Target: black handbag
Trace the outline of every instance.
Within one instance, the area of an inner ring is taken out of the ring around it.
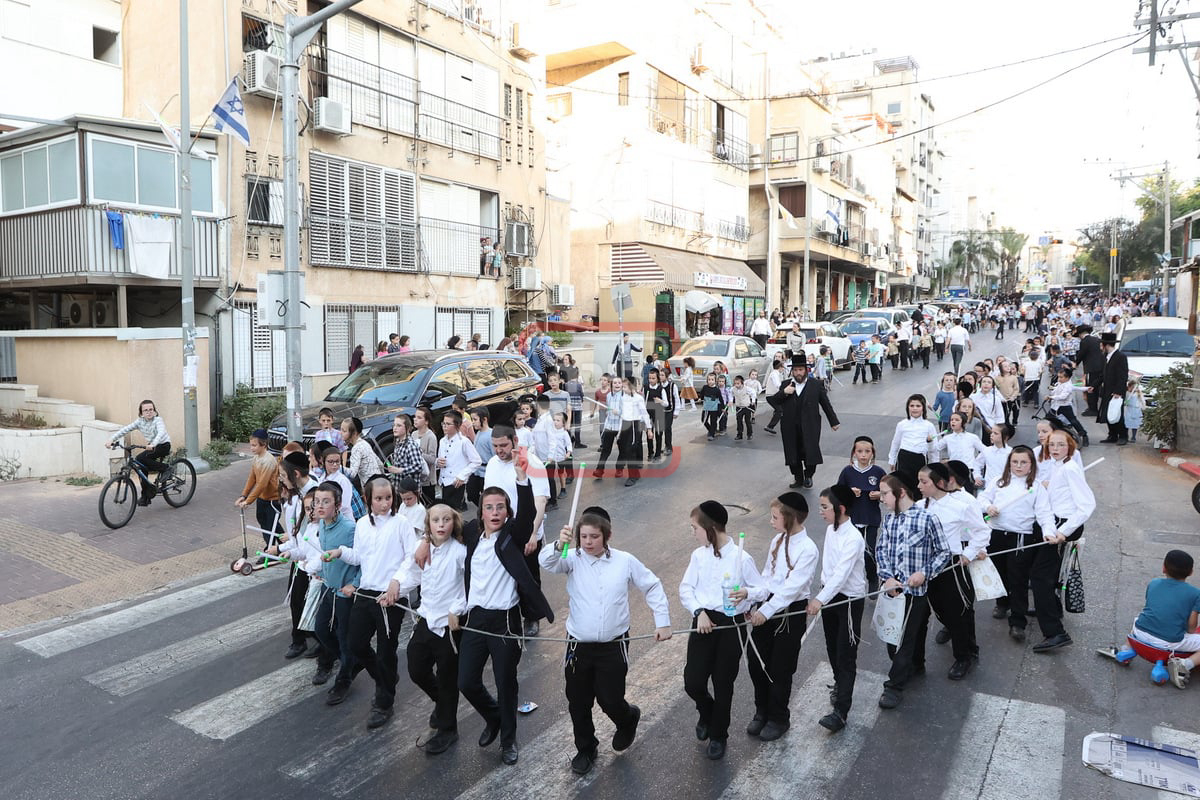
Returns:
[[[1061,590],[1063,594],[1063,602],[1065,610],[1070,613],[1085,613],[1085,597],[1083,579],[1080,565],[1078,545],[1072,543],[1067,559],[1065,560],[1061,583]]]

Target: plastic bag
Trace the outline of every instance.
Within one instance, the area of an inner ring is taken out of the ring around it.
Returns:
[[[893,598],[886,593],[881,593],[878,597],[872,621],[874,629],[881,640],[888,644],[895,646],[900,644],[903,633],[906,604],[905,594],[901,593]]]
[[[1123,412],[1124,398],[1118,396],[1109,400],[1107,407],[1107,423],[1116,425],[1122,420]]]
[[[976,602],[996,599],[1007,596],[1007,591],[995,566],[990,559],[972,560],[968,568],[973,583]]]

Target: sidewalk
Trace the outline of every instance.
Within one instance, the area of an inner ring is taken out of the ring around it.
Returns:
[[[101,486],[73,487],[54,479],[20,481],[0,484],[0,546],[6,562],[5,580],[0,583],[0,632],[135,596],[207,572],[224,569],[242,552],[240,518],[232,502],[238,497],[249,470],[248,459],[238,459],[225,469],[198,476],[195,496],[185,508],[173,509],[158,498],[147,508],[138,508],[129,524],[115,532],[104,526],[97,513]]]

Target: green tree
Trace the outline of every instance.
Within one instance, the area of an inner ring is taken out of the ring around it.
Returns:
[[[1006,228],[999,231],[995,236],[996,243],[1000,246],[998,256],[1001,266],[1000,287],[1002,291],[1012,291],[1016,284],[1017,278],[1017,266],[1029,238],[1027,234],[1021,234],[1010,228]]]
[[[972,276],[974,276],[974,289],[978,290],[983,282],[986,269],[1000,260],[994,242],[985,231],[969,230],[962,233],[960,238],[951,245],[950,252],[951,259],[955,266],[963,286],[972,287]]]

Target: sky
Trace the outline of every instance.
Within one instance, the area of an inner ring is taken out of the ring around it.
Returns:
[[[1196,113],[1200,105],[1177,52],[1159,53],[1156,67],[1149,67],[1147,55],[1132,55],[1132,47],[1148,44],[1141,40],[1036,89],[957,122],[946,122],[939,135],[949,160],[945,168],[973,165],[984,209],[995,211],[997,224],[1034,235],[1052,231],[1073,238],[1078,227],[1116,215],[1139,216],[1133,202],[1140,190],[1110,178],[1124,166],[1137,173],[1159,169],[1164,160],[1171,162],[1172,178],[1188,186],[1200,173],[1200,138]],[[785,38],[811,57],[876,48],[878,58],[909,55],[917,61],[924,92],[932,96],[939,120],[948,120],[1023,90],[1124,44],[1118,41],[1025,64],[958,78],[937,78],[1061,51],[1138,33],[1133,24],[1138,0],[1010,0],[1004,3],[934,0],[856,0],[852,3],[815,3],[810,0],[756,0],[773,16]],[[1176,24],[1169,33],[1176,42],[1200,38],[1199,19]],[[1200,12],[1200,1],[1172,0],[1175,13]]]

